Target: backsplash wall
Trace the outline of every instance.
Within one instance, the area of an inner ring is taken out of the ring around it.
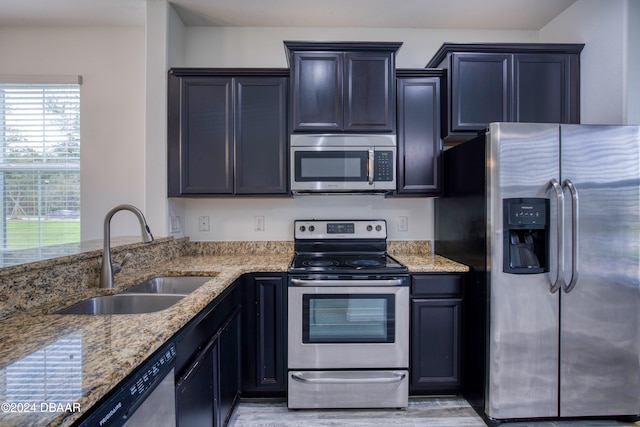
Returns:
[[[380,196],[354,195],[339,195],[335,196],[315,195],[289,198],[195,199],[169,199],[169,214],[179,226],[179,230],[174,229],[170,234],[177,237],[188,236],[192,241],[293,240],[293,221],[297,219],[385,219],[387,223],[389,240],[433,240],[433,198],[387,198]],[[264,231],[254,231],[255,216],[264,216]],[[200,231],[199,220],[201,216],[209,216],[209,231]],[[408,219],[408,231],[399,231],[398,225],[400,216]]]

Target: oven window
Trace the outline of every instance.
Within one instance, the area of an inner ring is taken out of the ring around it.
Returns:
[[[300,182],[307,181],[367,181],[367,169],[368,151],[295,151],[295,157],[296,166],[295,169],[296,181]]]
[[[395,327],[395,295],[363,294],[352,295],[336,294],[308,295],[303,295],[303,343],[307,344],[320,343],[393,343]]]

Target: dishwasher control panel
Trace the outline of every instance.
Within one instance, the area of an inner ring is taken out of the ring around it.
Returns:
[[[80,426],[121,426],[135,411],[162,380],[172,372],[176,351],[175,344],[171,342],[164,346],[117,386],[112,391],[110,397],[81,422]]]

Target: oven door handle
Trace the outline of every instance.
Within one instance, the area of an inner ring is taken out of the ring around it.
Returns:
[[[372,286],[376,287],[393,286],[403,286],[405,283],[404,279],[385,279],[363,280],[321,280],[303,279],[291,278],[291,284],[296,286],[317,287],[331,287],[360,286]]]
[[[393,375],[385,377],[367,377],[359,378],[351,376],[347,377],[340,377],[337,372],[333,373],[334,377],[321,377],[309,378],[304,376],[304,373],[300,372],[291,373],[292,379],[300,382],[312,384],[352,384],[356,383],[365,384],[383,384],[394,383],[403,381],[406,377],[406,373],[393,373]]]

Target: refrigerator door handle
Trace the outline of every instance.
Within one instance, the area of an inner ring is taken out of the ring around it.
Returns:
[[[579,221],[579,201],[577,189],[570,179],[565,179],[562,184],[562,187],[568,188],[571,194],[572,202],[572,247],[571,255],[572,259],[572,264],[571,279],[568,285],[563,281],[563,288],[566,294],[570,292],[574,289],[578,279],[578,239],[579,231],[578,227]]]
[[[552,294],[556,292],[564,286],[564,249],[563,251],[564,243],[564,195],[562,187],[556,179],[552,179],[549,183],[549,186],[555,190],[557,201],[557,208],[558,212],[557,225],[558,230],[557,235],[557,272],[556,279],[549,289]]]

